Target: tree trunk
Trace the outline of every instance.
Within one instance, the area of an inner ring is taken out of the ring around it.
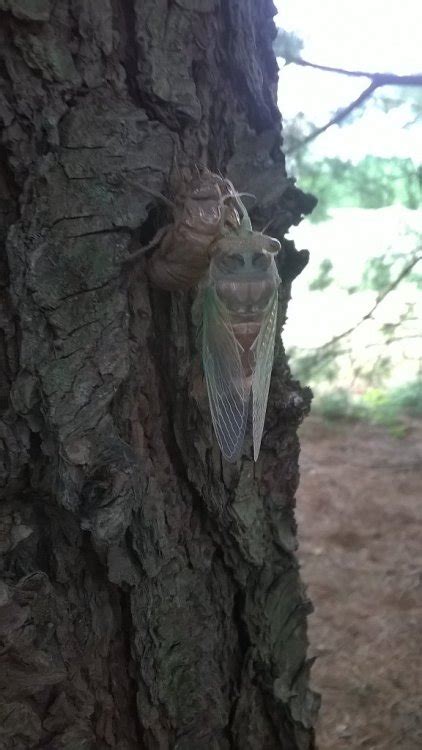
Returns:
[[[166,192],[175,171],[201,163],[228,176],[239,190],[254,192],[258,200],[252,218],[257,229],[272,219],[271,233],[280,238],[314,202],[287,181],[280,145],[280,118],[276,105],[277,68],[271,46],[274,8],[270,0],[0,0],[1,69],[0,114],[3,123],[0,172],[1,240],[0,375],[1,402],[0,607],[1,663],[0,748],[96,748],[306,750],[314,747],[312,727],[317,700],[308,689],[309,663],[306,659],[306,614],[311,610],[298,575],[293,507],[298,478],[298,425],[309,408],[310,394],[291,378],[280,342],[274,369],[261,457],[254,465],[249,444],[237,466],[223,463],[214,439],[201,377],[191,313],[192,294],[163,292],[150,286],[143,266],[123,274],[122,261],[167,221],[164,209],[143,187]],[[286,241],[281,262],[280,320],[284,321],[291,281],[307,260]]]

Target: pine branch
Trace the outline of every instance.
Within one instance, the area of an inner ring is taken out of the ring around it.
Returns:
[[[352,77],[364,77],[369,79],[377,84],[377,86],[393,85],[402,86],[422,86],[422,73],[406,75],[400,75],[388,72],[373,72],[357,70],[352,70],[336,67],[328,66],[310,62],[298,57],[289,58],[289,63],[305,67],[310,67],[322,71],[335,73]]]
[[[332,126],[340,123],[355,109],[361,106],[373,93],[377,87],[373,82],[360,95],[357,99],[352,102],[346,107],[338,111],[334,117],[324,125],[314,130],[304,139],[285,151],[286,155],[289,155],[308,144]]]
[[[395,290],[400,283],[413,269],[418,262],[422,260],[422,256],[418,251],[412,257],[408,264],[404,266],[404,267],[395,279],[378,295],[372,308],[352,327],[335,336],[330,340],[317,349],[320,351],[324,351],[334,346],[340,341],[352,333],[366,321],[369,320],[380,305],[391,292]]]
[[[397,276],[377,297],[373,306],[358,322],[348,329],[330,339],[330,340],[313,350],[303,350],[311,353],[308,356],[314,357],[313,371],[318,372],[323,367],[328,358],[344,354],[348,354],[350,350],[346,349],[336,349],[337,344],[350,335],[362,325],[365,321],[369,320],[380,305],[391,292],[395,290],[400,283],[412,270],[422,258],[419,248],[412,257],[408,264],[406,264]]]
[[[335,73],[351,77],[363,77],[368,78],[371,82],[354,101],[344,108],[340,109],[326,124],[316,129],[300,142],[296,144],[286,151],[287,156],[308,144],[329,128],[342,122],[353,111],[363,105],[366,100],[371,97],[375,90],[386,85],[407,86],[422,86],[422,74],[400,75],[387,72],[383,73],[354,70],[350,70],[329,66],[321,65],[307,61],[301,58],[289,58],[289,63],[318,70]]]

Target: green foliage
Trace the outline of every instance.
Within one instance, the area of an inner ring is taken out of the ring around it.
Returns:
[[[286,65],[292,62],[296,58],[300,57],[300,53],[303,48],[303,41],[293,32],[289,32],[282,29],[278,29],[277,36],[273,44],[273,47],[276,57],[282,57],[285,61]]]
[[[287,353],[292,371],[295,377],[304,383],[312,382],[333,382],[337,376],[339,371],[339,366],[336,357],[338,353],[337,349],[333,346],[329,351],[321,351],[316,350],[305,354],[301,353],[299,349],[292,347]]]
[[[387,259],[386,255],[379,256],[370,258],[366,263],[363,275],[361,288],[373,290],[379,292],[385,289],[390,285],[392,280],[391,275],[392,261],[391,257]]]
[[[365,379],[367,383],[377,385],[380,387],[392,373],[392,362],[389,355],[385,354],[384,356],[379,356],[375,363],[371,366],[369,371],[366,375]]]
[[[330,259],[325,259],[320,263],[319,271],[317,276],[309,285],[309,291],[321,291],[325,289],[332,284],[334,280],[331,274],[332,268],[333,270],[333,265]]]
[[[376,92],[374,98],[377,104],[384,112],[388,113],[393,109],[408,104],[414,117],[414,121],[418,121],[422,116],[422,88],[419,86],[411,86],[407,87],[401,86],[392,86],[385,89],[381,89]]]
[[[337,389],[326,393],[316,398],[314,402],[313,410],[328,421],[351,421],[364,419],[366,415],[366,411],[364,407],[351,397],[349,393],[346,389]]]
[[[414,270],[409,274],[408,279],[408,281],[415,284],[417,288],[417,289],[422,290],[422,273],[419,272],[415,270]]]
[[[370,388],[362,397],[354,397],[345,389],[336,389],[315,398],[313,410],[328,421],[348,421],[359,420],[386,426],[393,434],[400,436],[405,428],[405,421],[406,417],[422,418],[422,379],[417,380],[389,390],[384,390],[380,388]]]
[[[363,396],[362,401],[367,410],[369,419],[372,423],[387,426],[391,432],[397,436],[401,435],[404,429],[403,416],[422,417],[422,380],[419,380],[396,388],[389,391],[384,391],[380,389],[371,389]]]
[[[315,194],[318,198],[318,206],[310,217],[314,221],[321,221],[327,218],[329,208],[344,207],[379,208],[397,203],[416,210],[421,204],[421,172],[416,167],[411,159],[394,158],[390,159],[368,155],[356,164],[336,158],[331,158],[316,162],[309,162],[302,158],[296,164],[297,176],[302,190]]]
[[[380,293],[386,290],[400,274],[411,258],[408,253],[394,253],[371,257],[366,263],[361,282],[359,286],[348,290],[348,292],[362,290],[372,290]],[[415,265],[412,271],[405,276],[403,280],[408,283],[415,284],[418,289],[422,287],[422,274],[417,271]],[[415,258],[418,252],[419,251],[415,251]]]
[[[420,379],[394,389],[389,392],[389,400],[390,402],[398,412],[403,412],[409,415],[417,417],[422,417],[422,379]]]

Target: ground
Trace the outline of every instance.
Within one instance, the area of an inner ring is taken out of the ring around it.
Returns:
[[[357,423],[328,424],[311,416],[301,430],[301,484],[298,494],[297,515],[300,532],[300,555],[303,577],[316,610],[309,620],[311,655],[317,656],[313,669],[313,685],[323,696],[318,729],[318,750],[399,750],[420,750],[422,746],[422,460],[422,422],[409,423],[405,436],[395,437],[386,428]]]

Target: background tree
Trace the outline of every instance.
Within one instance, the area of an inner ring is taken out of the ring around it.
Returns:
[[[409,119],[399,136],[405,140],[407,129],[418,124],[422,115],[422,74],[399,75],[394,73],[356,70],[310,62],[302,54],[303,42],[296,33],[279,29],[274,46],[276,53],[284,62],[284,66],[295,66],[343,80],[363,81],[361,92],[346,105],[334,111],[319,125],[314,124],[306,114],[306,98],[303,102],[304,112],[300,112],[284,125],[284,149],[288,159],[288,169],[299,181],[302,188],[318,196],[318,204],[309,220],[316,223],[332,219],[331,210],[342,208],[378,209],[397,205],[413,210],[420,208],[422,195],[422,172],[416,158],[395,156],[388,158],[369,154],[353,162],[334,156],[315,157],[311,147],[320,136],[333,128],[348,126],[352,142],[355,135],[353,125],[359,118],[365,118],[366,108],[371,100],[373,109],[387,113],[399,107],[407,109]],[[374,351],[375,359],[364,364],[365,352],[361,350],[359,358],[353,350],[352,341],[355,331],[372,318],[386,298],[401,285],[420,286],[421,236],[409,228],[399,247],[392,244],[385,252],[368,257],[360,281],[347,284],[347,293],[351,295],[371,289],[378,294],[363,316],[357,315],[356,323],[327,338],[323,345],[305,349],[294,347],[289,349],[293,370],[304,382],[333,384],[339,372],[349,369],[354,383],[380,387],[391,373],[393,366],[388,347],[392,344],[416,338],[414,330],[405,328],[409,321],[418,321],[414,303],[408,302],[406,308],[392,313],[391,321],[380,323],[378,341],[368,344]],[[309,291],[321,291],[336,283],[337,268],[330,258],[324,258],[316,275],[309,285]],[[420,383],[415,383],[416,393],[420,391]]]
[[[189,294],[152,290],[142,269],[126,276],[121,269],[124,258],[169,219],[144,188],[168,191],[174,174],[199,162],[228,175],[237,187],[258,196],[252,217],[259,228],[272,219],[271,232],[279,237],[315,203],[287,180],[280,145],[280,116],[275,103],[277,68],[271,45],[275,32],[269,0],[157,3],[153,0],[57,0],[1,0],[1,68],[1,326],[0,596],[1,670],[0,743],[2,748],[175,748],[182,750],[221,748],[307,750],[313,747],[313,721],[317,701],[309,690],[305,616],[311,609],[300,583],[295,556],[294,494],[298,481],[298,425],[309,408],[309,392],[292,379],[279,341],[260,462],[254,466],[249,449],[238,466],[223,465],[214,440],[198,368]],[[280,321],[284,321],[291,283],[308,259],[285,242],[281,270]]]
[[[368,83],[356,99],[340,109],[325,123],[318,127],[312,127],[311,131],[301,138],[293,141],[287,148],[287,153],[293,153],[303,148],[334,125],[339,125],[361,108],[381,89],[388,88],[393,94],[381,96],[381,104],[387,110],[399,106],[404,100],[408,99],[414,111],[414,122],[421,118],[421,101],[422,73],[418,73],[407,75],[399,75],[387,72],[375,72],[359,70],[351,70],[339,67],[323,65],[304,59],[300,54],[303,47],[303,41],[294,33],[279,28],[274,45],[275,54],[284,60],[286,66],[291,64],[328,73],[333,73],[355,79],[366,79]]]

